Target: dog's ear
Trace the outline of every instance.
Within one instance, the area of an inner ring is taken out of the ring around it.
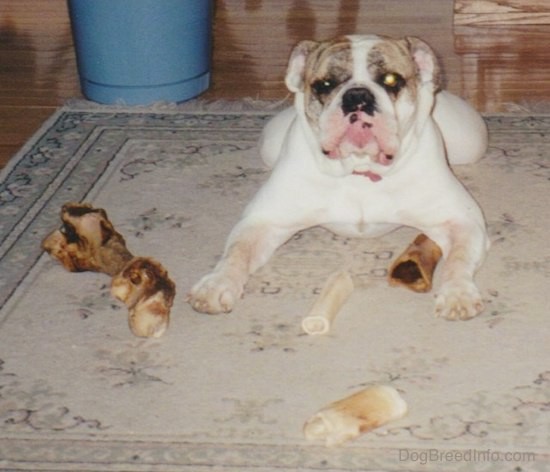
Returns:
[[[288,65],[285,79],[285,83],[288,88],[293,94],[304,90],[304,81],[305,69],[307,58],[312,51],[318,47],[319,43],[309,40],[305,40],[298,43],[294,48],[291,53]]]
[[[436,55],[432,49],[427,43],[420,39],[415,37],[409,37],[405,38],[412,56],[416,65],[419,82],[425,85],[432,83],[435,92],[439,91],[442,86],[442,74],[439,61]]]

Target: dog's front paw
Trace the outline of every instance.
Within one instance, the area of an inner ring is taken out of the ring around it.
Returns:
[[[442,317],[452,321],[459,320],[468,320],[476,316],[483,311],[484,305],[479,291],[473,282],[462,282],[458,284],[454,283],[449,283],[443,286],[436,297],[435,308],[435,316]]]
[[[230,278],[215,272],[205,276],[192,288],[187,297],[188,303],[198,312],[210,314],[227,313],[231,311],[235,303],[241,296],[244,288]]]

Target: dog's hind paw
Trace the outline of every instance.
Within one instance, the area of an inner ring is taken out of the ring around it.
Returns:
[[[243,290],[239,285],[229,278],[217,273],[212,273],[203,277],[191,290],[187,296],[186,300],[192,307],[196,311],[209,314],[228,313],[232,310],[237,300],[241,297]]]
[[[442,317],[452,321],[461,320],[468,320],[476,316],[484,310],[484,304],[478,289],[472,282],[467,283],[455,284],[448,284],[442,287],[436,298],[435,307],[435,313],[436,317]]]

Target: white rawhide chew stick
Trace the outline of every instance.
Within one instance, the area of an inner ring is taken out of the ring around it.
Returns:
[[[309,440],[325,440],[325,445],[329,447],[339,445],[349,440],[354,439],[366,432],[404,416],[407,411],[407,404],[393,387],[377,385],[360,391],[344,399],[335,402],[322,409],[306,422],[303,430],[305,438]]]
[[[314,335],[326,334],[329,330],[333,320],[345,302],[352,292],[354,287],[353,282],[349,273],[345,271],[340,271],[331,275],[325,284],[318,298],[312,307],[308,315],[302,320],[302,328],[307,334]]]

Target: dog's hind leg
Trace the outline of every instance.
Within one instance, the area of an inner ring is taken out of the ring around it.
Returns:
[[[261,158],[265,164],[272,168],[280,157],[284,142],[291,125],[297,116],[294,107],[289,107],[275,115],[267,124],[262,132],[258,145]]]
[[[486,124],[480,114],[464,100],[446,91],[442,91],[436,95],[436,103],[432,114],[442,134],[446,148],[448,160],[451,165],[475,163],[485,155],[488,145],[488,133]]]

